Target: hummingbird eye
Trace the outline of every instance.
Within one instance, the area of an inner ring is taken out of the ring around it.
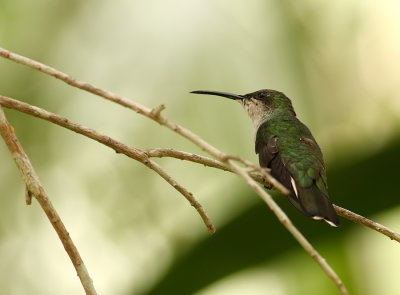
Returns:
[[[261,100],[262,99],[266,97],[267,95],[267,93],[265,92],[261,92],[257,94],[256,97],[256,98]]]

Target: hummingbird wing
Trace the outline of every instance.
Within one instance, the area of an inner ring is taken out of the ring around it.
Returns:
[[[305,212],[304,211],[299,201],[293,188],[291,180],[292,178],[289,172],[284,165],[279,154],[277,143],[278,137],[274,137],[267,142],[259,140],[256,144],[256,152],[259,156],[259,163],[261,167],[270,168],[272,176],[280,182],[280,183],[291,191],[291,195],[286,196],[292,205],[301,212]],[[305,214],[308,216],[310,214]]]
[[[257,132],[256,141],[256,152],[259,156],[259,160],[260,166],[270,168],[272,176],[292,192],[287,197],[291,204],[304,214],[315,219],[323,219],[333,226],[338,226],[340,223],[328,196],[325,170],[322,153],[307,127],[298,121],[300,124],[300,131],[295,133],[301,136],[277,136],[280,132],[268,127],[261,126]]]

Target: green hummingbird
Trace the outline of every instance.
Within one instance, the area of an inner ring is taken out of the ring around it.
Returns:
[[[332,226],[339,226],[340,222],[328,195],[326,171],[322,152],[308,127],[297,118],[290,99],[284,93],[275,90],[265,89],[243,95],[214,91],[194,91],[190,93],[221,96],[238,101],[246,110],[253,122],[255,130],[255,151],[259,158],[260,167],[270,168],[272,176],[288,189],[290,193],[287,197],[291,204],[302,213],[314,219],[322,219]]]

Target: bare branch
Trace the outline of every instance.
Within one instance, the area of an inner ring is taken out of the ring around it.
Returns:
[[[266,170],[259,167],[239,157],[230,156],[220,151],[189,130],[169,120],[160,114],[164,106],[151,109],[136,103],[126,98],[101,89],[82,81],[79,81],[55,69],[43,64],[0,48],[0,55],[4,57],[35,69],[57,78],[68,84],[73,86],[100,96],[137,112],[165,126],[189,140],[214,157],[219,163],[213,163],[213,165],[223,165],[217,168],[232,171],[242,177],[251,188],[255,190],[277,216],[280,221],[291,233],[299,242],[308,253],[316,260],[327,274],[335,283],[343,294],[347,294],[347,291],[340,280],[334,272],[321,256],[315,250],[311,245],[301,234],[291,222],[281,209],[277,206],[271,197],[259,186],[255,182],[251,177],[249,168],[260,173],[266,182],[272,183],[277,190],[287,195],[287,189],[269,175]],[[132,149],[133,157],[138,156],[137,160],[145,159],[145,163],[152,163],[149,159],[149,153],[159,153],[159,151],[149,150],[145,151],[136,149]],[[372,223],[368,226],[385,234],[388,234],[388,229],[376,224]],[[337,213],[350,219],[348,212],[342,211],[336,205],[335,209],[340,211]],[[50,117],[45,119],[77,132],[77,131],[54,121]],[[245,167],[238,166],[233,160],[237,161],[245,165]],[[204,160],[194,159],[196,157],[190,157],[192,161],[197,162]],[[117,148],[116,151],[120,153],[123,149]],[[86,135],[100,142],[102,141],[93,137]],[[154,170],[166,179],[161,173]],[[113,141],[108,136],[108,141]],[[362,222],[360,218],[356,218],[360,222]],[[355,218],[355,214],[350,218]],[[171,156],[174,152],[170,152]],[[39,117],[39,115],[33,114]]]
[[[325,272],[333,281],[337,286],[341,293],[341,294],[345,295],[349,293],[348,292],[341,280],[335,272],[326,261],[316,250],[311,244],[293,224],[286,214],[284,212],[276,203],[268,193],[264,190],[240,167],[231,160],[229,160],[230,164],[235,172],[244,179],[247,184],[259,195],[274,213],[280,221],[284,226],[310,255],[320,266]]]
[[[203,221],[207,227],[208,231],[212,234],[215,233],[215,228],[211,220],[202,206],[193,196],[193,195],[182,186],[178,183],[156,163],[152,161],[149,161],[147,166],[156,172],[170,184],[186,198],[190,203],[198,212],[203,220]]]
[[[169,120],[161,115],[161,111],[166,107],[162,105],[154,109],[151,109],[132,101],[127,98],[99,88],[90,84],[89,83],[77,80],[62,72],[46,65],[23,56],[11,52],[0,47],[0,56],[4,57],[42,72],[58,79],[70,85],[86,91],[104,98],[120,105],[128,108],[153,120],[165,126],[189,140],[214,157],[224,162],[229,158],[236,158],[225,154],[189,130]],[[246,160],[237,157],[237,160],[240,161],[246,165],[260,171],[264,178],[278,190],[285,194],[289,194],[288,190],[263,169]]]
[[[89,83],[77,80],[62,72],[46,65],[23,56],[11,52],[0,47],[0,56],[4,57],[37,70],[54,77],[70,85],[89,92],[128,108],[153,120],[167,127],[177,133],[186,138],[217,159],[223,162],[230,158],[235,158],[247,166],[260,171],[266,181],[279,191],[285,194],[289,193],[287,189],[262,168],[254,164],[239,157],[235,157],[225,154],[204,140],[196,134],[185,128],[169,120],[161,115],[161,111],[166,107],[162,105],[154,109],[151,109],[132,101],[127,98],[99,88],[90,84]]]
[[[198,211],[210,232],[214,232],[215,230],[207,215],[200,205],[192,196],[193,195],[179,185],[159,166],[148,158],[148,154],[156,154],[160,155],[160,150],[149,150],[145,151],[138,149],[129,147],[107,136],[101,134],[94,130],[72,122],[66,118],[62,117],[58,115],[16,100],[0,95],[0,104],[49,121],[93,139],[106,145],[121,153],[141,162],[156,172],[186,197],[189,201]],[[226,156],[222,156],[220,159],[227,162],[221,164],[228,165],[228,170],[236,173],[243,178],[246,182],[268,205],[280,221],[311,256],[318,262],[321,267],[336,284],[343,294],[348,294],[340,279],[333,270],[320,255],[297,229],[286,215],[274,201],[271,196],[254,181],[249,174],[248,169],[241,167],[234,163],[232,159],[237,157]],[[168,153],[177,155],[177,152],[170,152]],[[263,169],[261,172],[267,173]],[[245,162],[244,160],[239,162]]]
[[[376,231],[385,235],[391,239],[391,240],[395,240],[400,243],[400,234],[397,233],[384,226],[365,217],[357,214],[351,211],[336,205],[333,205],[335,209],[335,210],[338,214],[339,215],[352,221],[356,223],[364,225]]]
[[[0,107],[0,133],[9,149],[17,166],[21,173],[26,186],[27,204],[30,204],[31,196],[35,197],[46,214],[58,235],[76,270],[86,294],[91,295],[97,294],[92,281],[84,263],[68,232],[58,214],[49,199],[40,183],[37,175],[28,157],[24,151],[17,138],[12,127],[7,120],[1,106]]]
[[[147,149],[143,151],[150,157],[170,157],[178,159],[185,160],[204,165],[210,167],[234,173],[233,169],[226,164],[220,161],[207,157],[192,153],[185,152],[172,149],[168,148],[156,148],[152,149]],[[254,180],[263,185],[269,188],[275,188],[283,194],[288,193],[288,191],[284,186],[281,191],[277,184],[275,187],[272,183],[277,182],[274,178],[271,177],[267,171],[262,168],[258,167],[259,169],[250,168],[249,174]],[[236,159],[241,159],[237,157],[233,157]],[[255,165],[252,163],[252,166],[257,166]]]
[[[85,82],[77,80],[62,72],[46,65],[23,56],[11,52],[0,47],[0,55],[6,58],[27,66],[54,77],[72,86],[86,91],[99,96],[128,108],[149,118],[171,129],[194,143],[218,159],[226,157],[228,156],[226,155],[208,143],[198,136],[187,129],[163,117],[158,111],[144,106],[130,100],[124,97],[102,89]]]
[[[148,149],[144,150],[149,157],[170,157],[202,164],[206,166],[215,168],[231,172],[235,172],[231,168],[226,166],[225,164],[219,161],[210,158],[187,152],[164,148],[156,148],[154,149]],[[393,240],[400,242],[400,234],[399,234],[384,226],[365,217],[346,209],[336,205],[333,205],[335,210],[338,215],[354,222],[368,227],[388,237]],[[271,182],[267,181],[263,175],[259,173],[250,172],[250,176],[257,182],[266,186],[271,186]],[[275,189],[279,191],[280,193],[285,194],[285,191],[279,190],[275,185]],[[232,158],[236,160],[240,160],[237,156]]]
[[[225,164],[219,161],[203,156],[197,154],[180,151],[168,148],[155,148],[153,149],[148,149],[144,150],[146,154],[150,157],[160,157],[158,158],[166,157],[170,157],[178,159],[185,160],[205,165],[211,167],[227,171],[231,171]]]
[[[194,208],[198,211],[208,230],[211,234],[215,232],[215,228],[212,223],[206,212],[200,203],[196,201],[192,194],[189,192],[158,165],[150,159],[144,150],[143,150],[128,146],[112,138],[97,131],[74,122],[73,122],[66,118],[20,101],[0,95],[0,105],[9,108],[17,110],[25,113],[51,122],[97,141],[113,149],[118,153],[121,153],[135,160],[140,162],[156,172],[170,184],[186,198]]]
[[[40,108],[27,104],[11,98],[0,95],[0,105],[43,119],[96,140],[101,143],[110,147],[119,153],[122,153],[134,159],[137,157],[149,158],[154,157],[170,157],[193,162],[226,171],[234,172],[232,168],[220,161],[196,154],[167,148],[159,148],[142,150],[127,146],[104,135],[99,135],[98,133],[92,134],[92,129],[80,125],[58,115],[49,112]],[[391,239],[400,242],[400,235],[386,227],[367,218],[344,208],[334,205],[336,212],[341,216],[355,222],[366,226],[387,236]],[[250,176],[259,183],[268,186],[272,184],[265,178],[264,174],[250,172]],[[285,195],[285,190],[281,190],[275,185],[275,189]],[[238,160],[240,157],[232,157],[232,159]],[[201,216],[203,220],[207,213]],[[204,209],[200,207],[198,210],[203,211]],[[208,223],[208,220],[206,224],[209,229]],[[191,200],[188,201],[192,204]]]

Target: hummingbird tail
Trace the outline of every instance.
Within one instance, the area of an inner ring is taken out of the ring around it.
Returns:
[[[298,187],[299,202],[305,214],[310,216],[314,219],[322,219],[332,226],[336,227],[340,225],[340,222],[331,202],[330,201],[327,195],[320,190],[319,191],[318,187],[314,184],[309,187],[304,188]]]

